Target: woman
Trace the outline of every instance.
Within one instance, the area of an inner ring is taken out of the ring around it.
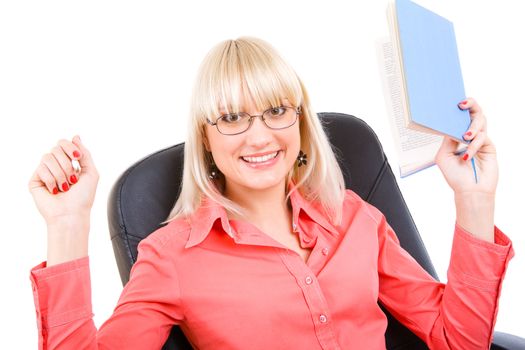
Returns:
[[[45,156],[30,180],[29,188],[48,225],[48,260],[31,270],[38,316],[41,348],[159,349],[174,324],[178,324],[196,349],[314,349],[385,348],[384,334],[387,322],[377,301],[433,348],[487,348],[491,340],[501,282],[512,251],[510,240],[494,226],[493,219],[497,172],[495,148],[486,133],[486,120],[477,102],[470,98],[459,103],[459,108],[469,109],[472,123],[464,138],[471,141],[464,156],[456,156],[457,142],[445,138],[436,160],[455,195],[457,221],[447,285],[434,281],[401,247],[382,214],[351,191],[345,191],[341,172],[317,118],[310,107],[308,95],[297,75],[266,42],[251,38],[224,41],[211,50],[203,62],[194,88],[181,194],[165,225],[139,244],[139,257],[111,318],[97,331],[92,322],[87,247],[90,211],[99,175],[88,150],[76,136],[72,141],[62,140]],[[470,160],[475,156],[479,182],[474,182]],[[82,171],[76,173],[70,163],[79,159]]]

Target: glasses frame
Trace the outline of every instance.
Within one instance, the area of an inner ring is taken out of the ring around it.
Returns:
[[[224,135],[228,136],[232,136],[241,134],[247,131],[251,127],[253,123],[253,119],[259,117],[261,119],[265,126],[272,130],[280,130],[288,128],[294,125],[297,121],[298,117],[301,113],[301,107],[285,106],[280,106],[276,107],[272,107],[266,110],[261,114],[257,115],[251,115],[245,112],[240,112],[239,114],[249,115],[248,126],[245,130],[240,132],[232,134],[222,133],[217,124],[221,119],[227,115],[222,115],[214,122],[206,118],[207,123],[211,125],[216,127],[218,132]],[[266,122],[264,115],[269,111],[276,108],[280,108],[293,109],[296,113],[294,122],[289,125],[285,127],[277,128],[270,127]]]

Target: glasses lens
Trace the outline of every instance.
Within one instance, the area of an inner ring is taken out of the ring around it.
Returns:
[[[245,131],[249,127],[250,121],[250,116],[244,113],[234,113],[230,114],[226,114],[220,117],[217,121],[217,126],[219,130],[222,134],[231,135],[241,133]]]
[[[281,129],[289,127],[295,123],[297,116],[296,110],[291,107],[274,107],[264,112],[263,117],[266,124],[269,128],[276,129]]]

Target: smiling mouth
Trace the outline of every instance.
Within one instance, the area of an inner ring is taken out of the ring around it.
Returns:
[[[250,163],[262,163],[270,160],[275,158],[278,155],[279,151],[275,151],[277,152],[272,153],[262,156],[255,157],[243,156],[240,158],[243,159],[245,162]]]

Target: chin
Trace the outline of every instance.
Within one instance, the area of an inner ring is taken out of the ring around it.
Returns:
[[[255,190],[260,191],[272,189],[279,186],[283,186],[283,190],[284,189],[284,185],[283,184],[285,180],[284,179],[280,179],[278,180],[269,181],[265,180],[257,181],[258,180],[252,181],[249,182],[251,183],[246,183],[245,182],[244,187],[249,189],[251,190]]]
[[[237,187],[249,191],[263,191],[275,189],[277,187],[282,186],[283,190],[285,189],[286,176],[278,178],[270,177],[272,178],[264,177],[252,176],[239,181],[232,181],[230,186]]]

